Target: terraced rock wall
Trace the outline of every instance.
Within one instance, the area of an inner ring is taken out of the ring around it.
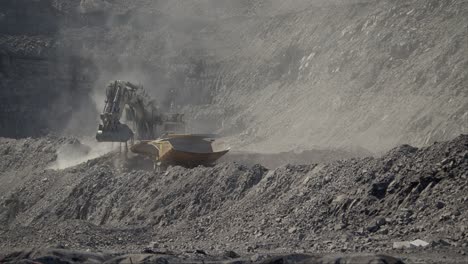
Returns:
[[[31,136],[37,136],[52,132],[57,133],[67,128],[71,130],[77,129],[79,120],[72,120],[76,113],[82,113],[81,118],[87,117],[95,120],[95,108],[90,100],[88,95],[96,78],[93,71],[93,62],[72,51],[68,51],[60,42],[58,37],[60,29],[65,23],[66,14],[57,6],[52,5],[52,1],[12,1],[8,0],[0,2],[0,136],[16,138]]]
[[[16,70],[17,77],[2,77],[2,101],[17,94],[21,100],[12,100],[12,106],[5,106],[2,133],[12,135],[18,133],[13,120],[25,120],[22,125],[31,124],[38,112],[57,113],[54,108],[35,107],[25,112],[18,110],[26,98],[47,94],[44,105],[52,106],[58,91],[65,91],[65,106],[94,108],[89,104],[67,99],[83,96],[98,103],[93,114],[79,115],[74,123],[85,120],[87,127],[94,128],[105,85],[111,79],[123,79],[143,84],[164,110],[183,111],[187,114],[192,132],[218,132],[229,137],[228,142],[237,149],[258,152],[272,152],[321,148],[362,148],[375,152],[385,151],[399,144],[408,143],[419,146],[452,138],[467,131],[467,96],[468,78],[465,70],[468,65],[467,2],[462,0],[422,1],[300,1],[287,5],[279,1],[244,1],[238,2],[203,0],[187,2],[183,1],[65,1],[61,2],[41,0],[29,5],[24,2],[13,3],[9,1],[2,19],[8,22],[1,27],[3,34],[12,35],[12,22],[24,13],[27,19],[18,24],[18,34],[30,36],[46,35],[39,38],[41,43],[56,44],[60,54],[65,50],[77,55],[75,60],[61,55],[46,56],[48,63],[19,57],[2,55],[2,70],[13,68],[8,65],[27,65],[25,70]],[[53,126],[67,126],[71,110],[66,110]],[[11,54],[10,40],[6,39],[2,47]],[[34,27],[30,25],[39,17],[46,17]],[[31,43],[29,36],[18,44]],[[84,92],[90,87],[94,87],[91,95]],[[44,69],[50,69],[48,77],[44,77]],[[39,11],[27,13],[30,8]],[[54,18],[61,22],[54,25]]]

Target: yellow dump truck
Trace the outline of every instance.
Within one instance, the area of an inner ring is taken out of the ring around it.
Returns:
[[[199,165],[211,165],[229,151],[229,149],[215,144],[214,140],[214,136],[210,135],[188,134],[170,134],[155,140],[144,140],[136,143],[130,148],[132,152],[147,156],[154,160],[155,164],[159,164],[163,166],[168,165],[180,165],[188,167],[191,167]]]

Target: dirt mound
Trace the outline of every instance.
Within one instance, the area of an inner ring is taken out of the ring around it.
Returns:
[[[0,160],[0,172],[1,176],[0,193],[4,194],[18,186],[31,175],[30,174],[45,168],[45,167],[56,159],[56,151],[59,145],[67,141],[69,139],[52,137],[35,139],[31,138],[17,140],[4,138],[0,138],[0,153],[2,158]]]
[[[215,251],[229,249],[241,252],[256,251],[289,252],[293,251],[332,252],[391,251],[393,242],[422,239],[431,243],[431,251],[440,246],[463,250],[467,245],[467,209],[468,136],[462,135],[453,140],[418,149],[407,145],[396,148],[379,158],[360,158],[336,161],[326,164],[288,165],[270,171],[259,165],[247,166],[231,163],[221,163],[211,168],[201,167],[190,169],[172,166],[165,172],[155,172],[127,167],[133,160],[121,160],[117,154],[110,154],[64,170],[44,170],[45,163],[38,159],[39,170],[34,170],[20,183],[6,190],[1,199],[0,219],[3,225],[0,246],[5,249],[62,244],[73,248],[98,249],[140,250],[152,240],[171,249],[188,250],[199,248]],[[23,146],[26,141],[7,141],[6,145]],[[37,146],[33,154],[40,157],[44,149]],[[18,158],[24,154],[15,147]],[[15,163],[5,167],[19,168]]]
[[[260,153],[236,151],[231,151],[219,160],[221,162],[234,162],[245,165],[252,166],[256,164],[260,164],[269,169],[273,169],[290,164],[300,165],[299,164],[321,163],[325,163],[338,160],[356,157],[361,157],[372,156],[372,153],[362,150],[357,150],[349,151],[336,149],[332,150],[328,149],[314,149],[300,152],[293,151],[276,153]]]

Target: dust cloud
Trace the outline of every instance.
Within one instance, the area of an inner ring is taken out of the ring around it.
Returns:
[[[85,139],[82,144],[79,140],[75,139],[60,147],[56,152],[57,157],[55,162],[48,169],[58,170],[62,170],[67,168],[72,167],[85,162],[99,157],[109,153],[114,150],[117,150],[119,146],[118,143],[103,143],[97,144],[93,140],[89,139]]]
[[[186,1],[125,1],[83,0],[77,7],[83,17],[82,26],[63,28],[61,32],[63,41],[74,43],[75,51],[96,65],[88,99],[92,101],[94,118],[77,111],[74,116],[69,131],[78,131],[83,127],[95,128],[103,105],[106,83],[116,79],[131,81],[142,85],[158,104],[161,110],[185,113],[190,124],[189,133],[218,133],[229,136],[229,143],[240,150],[271,153],[298,149],[363,148],[371,152],[382,152],[404,142],[419,146],[438,140],[449,139],[467,130],[462,124],[466,119],[466,97],[453,95],[457,93],[463,95],[466,79],[462,70],[466,59],[464,46],[456,43],[464,43],[466,31],[462,26],[466,21],[459,15],[434,29],[430,22],[415,18],[443,16],[444,12],[463,12],[463,2],[457,7],[415,1],[405,6],[402,2],[374,1],[311,1],[299,0],[292,2],[273,0],[247,1],[208,0]],[[408,26],[401,25],[402,17],[409,19]],[[437,78],[433,72],[442,73]]]

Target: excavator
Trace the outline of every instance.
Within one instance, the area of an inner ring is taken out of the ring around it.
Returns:
[[[187,134],[184,115],[179,113],[161,113],[155,102],[141,86],[125,81],[117,80],[109,83],[106,90],[106,97],[103,111],[100,116],[102,123],[98,127],[96,138],[97,142],[118,142],[125,143],[125,150],[128,150],[128,142],[130,142],[130,150],[134,153],[152,158],[156,168],[163,168],[173,164],[188,167],[194,167],[200,165],[210,166],[230,150],[214,144],[216,136],[208,134]],[[129,125],[120,122],[125,112],[125,121],[133,125],[133,130]]]

